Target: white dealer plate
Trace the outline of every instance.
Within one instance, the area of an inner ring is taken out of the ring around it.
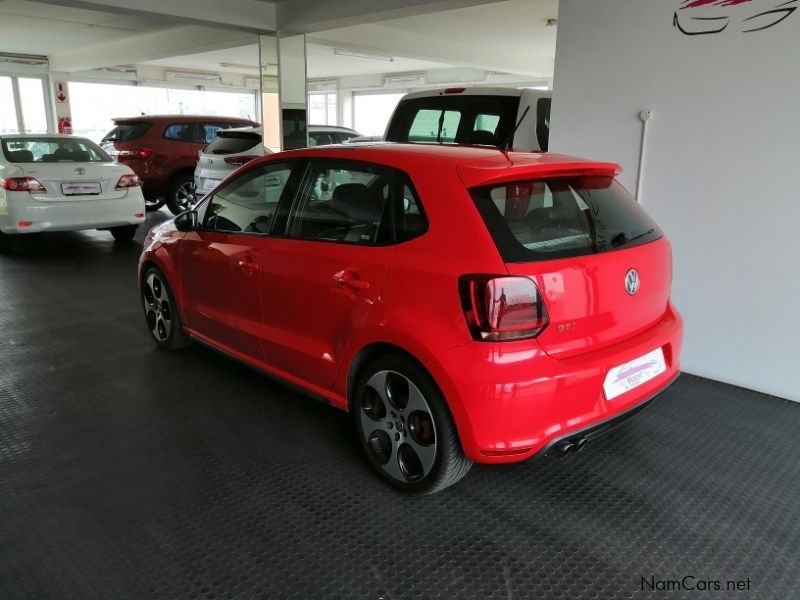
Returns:
[[[603,386],[607,400],[612,400],[624,393],[650,380],[667,370],[662,349],[659,348],[649,353],[622,365],[611,369],[607,375]]]
[[[65,196],[82,195],[97,195],[101,193],[101,184],[98,182],[76,182],[72,183],[62,183],[62,192]]]

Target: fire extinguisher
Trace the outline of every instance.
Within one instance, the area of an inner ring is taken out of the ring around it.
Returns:
[[[58,117],[58,132],[62,134],[72,134],[72,125],[70,117]]]

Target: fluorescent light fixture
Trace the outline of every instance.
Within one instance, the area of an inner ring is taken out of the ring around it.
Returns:
[[[358,50],[342,48],[336,47],[333,52],[334,55],[346,56],[390,62],[394,62],[394,57]]]
[[[49,61],[46,56],[45,56],[11,53],[0,53],[0,62],[5,63],[29,65],[47,65]]]
[[[220,62],[219,65],[222,68],[239,69],[251,71],[257,71],[259,66],[255,65],[251,65],[239,63]]]
[[[217,74],[207,73],[187,72],[171,71],[167,71],[166,74],[167,79],[178,79],[198,81],[221,81],[221,76]]]
[[[417,81],[424,78],[424,74],[420,73],[415,74],[411,73],[409,74],[405,74],[385,76],[382,80],[386,83],[393,83],[410,82]]]

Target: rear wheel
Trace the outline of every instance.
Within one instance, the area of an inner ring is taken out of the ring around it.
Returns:
[[[136,225],[129,225],[127,226],[123,226],[111,228],[110,231],[116,242],[130,242],[134,237],[136,233],[138,226]]]
[[[189,344],[190,339],[184,330],[173,295],[162,272],[157,267],[152,267],[145,273],[141,286],[142,303],[149,330],[160,347],[170,350],[182,348]]]
[[[153,212],[158,210],[165,204],[165,200],[162,198],[145,198],[145,206],[146,212]]]
[[[191,209],[195,205],[196,199],[196,188],[193,174],[187,173],[178,176],[172,183],[166,202],[169,209],[175,216]]]
[[[463,453],[455,426],[444,398],[432,378],[418,363],[400,353],[380,357],[369,364],[358,377],[351,408],[360,440],[369,461],[381,477],[402,490],[424,494],[434,493],[453,485],[466,475],[472,463]]]

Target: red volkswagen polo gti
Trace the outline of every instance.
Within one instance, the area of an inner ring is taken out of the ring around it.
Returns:
[[[472,464],[520,461],[551,448],[563,453],[579,449],[591,438],[642,407],[677,377],[683,322],[670,301],[671,247],[655,223],[615,180],[618,166],[551,154],[503,153],[495,149],[450,146],[381,144],[316,148],[270,155],[237,171],[194,209],[153,230],[146,239],[139,269],[141,296],[148,326],[158,345],[173,350],[193,338],[299,386],[351,413],[368,461],[384,479],[405,490],[431,493],[454,483],[466,474]]]

